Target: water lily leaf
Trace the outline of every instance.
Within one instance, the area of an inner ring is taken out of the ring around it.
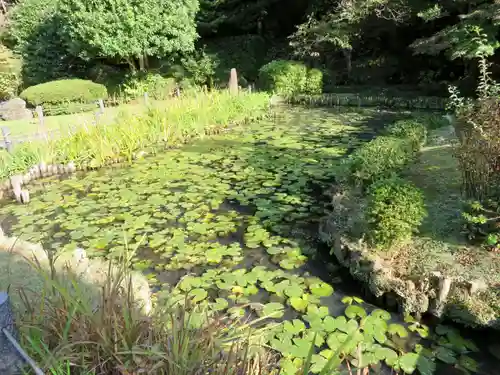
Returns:
[[[394,365],[398,358],[398,357],[397,353],[393,350],[389,348],[380,347],[376,349],[374,353],[377,359],[381,361],[385,361],[387,365],[392,366]]]
[[[441,346],[436,348],[435,352],[436,358],[448,364],[455,364],[457,360],[453,351],[450,349]]]
[[[323,320],[323,329],[327,332],[329,333],[335,331],[337,328],[336,322],[335,318],[334,318],[330,316],[326,316]]]
[[[336,318],[336,321],[337,329],[345,333],[349,334],[355,331],[359,328],[357,321],[352,319],[344,323],[344,320],[339,319],[345,317],[338,317],[340,318]]]
[[[341,302],[344,304],[350,305],[352,304],[354,300],[353,297],[347,296],[346,296],[342,298]]]
[[[410,374],[411,374],[416,370],[419,357],[419,355],[415,353],[406,353],[401,356],[397,362],[399,366],[405,373]]]
[[[315,346],[320,347],[325,343],[325,339],[324,334],[323,332],[313,332],[312,330],[308,330],[303,334],[303,338],[308,341],[312,343],[314,339]]]
[[[285,321],[284,324],[283,329],[288,332],[294,334],[292,335],[296,335],[302,332],[306,329],[305,325],[302,321],[298,319],[294,319],[293,321]]]
[[[391,314],[388,312],[384,310],[378,309],[376,309],[372,311],[370,315],[384,320],[390,320],[391,318]]]
[[[313,304],[309,304],[307,308],[307,315],[310,316],[315,316],[321,318],[323,318],[329,315],[329,310],[327,306],[318,306]]]
[[[293,345],[291,348],[290,352],[292,356],[299,358],[306,358],[310,350],[311,346],[313,343],[312,342],[305,339],[299,338],[293,339]]]
[[[365,309],[358,305],[350,305],[346,308],[345,313],[345,314],[348,318],[352,319],[358,317],[363,318],[367,316]]]
[[[319,283],[317,283],[310,285],[310,289],[312,294],[319,297],[327,297],[333,294],[333,287],[326,283],[322,282]]]
[[[305,312],[306,309],[308,305],[308,301],[302,298],[298,297],[293,297],[289,299],[289,301],[290,305],[296,310],[300,312]]]
[[[208,294],[206,290],[204,289],[198,288],[190,291],[189,294],[190,295],[192,296],[192,301],[195,303],[200,302],[207,298]]]
[[[434,361],[432,359],[422,355],[418,355],[417,366],[417,368],[421,375],[433,375],[436,369],[436,365]]]
[[[215,303],[211,304],[211,306],[212,310],[217,311],[221,311],[225,309],[229,306],[229,304],[227,300],[223,298],[216,298]]]
[[[292,284],[291,286],[284,290],[285,295],[289,297],[301,297],[303,294],[303,290],[301,286],[297,284]]]
[[[178,286],[181,290],[187,292],[194,288],[196,288],[200,287],[202,283],[200,279],[198,277],[190,276],[186,276],[179,282]]]
[[[446,335],[453,332],[454,333],[456,333],[455,329],[454,329],[451,327],[443,325],[438,325],[435,329],[436,334],[441,335]]]
[[[475,360],[468,356],[463,355],[459,358],[458,363],[458,365],[463,368],[469,371],[474,372],[478,372],[479,370],[479,366],[477,362]]]
[[[299,371],[302,365],[302,361],[296,359],[286,358],[282,358],[280,361],[280,374],[287,375],[296,375]]]
[[[259,288],[258,288],[254,285],[250,285],[245,288],[244,289],[243,294],[247,296],[251,295],[255,295],[259,293]]]
[[[408,333],[405,327],[399,324],[390,324],[388,328],[388,333],[394,335],[398,335],[399,337],[404,338],[408,336]]]
[[[311,373],[316,374],[320,373],[324,368],[328,361],[326,358],[320,355],[316,354],[314,354],[311,359],[312,367],[311,365],[310,371]]]
[[[271,302],[272,303],[265,304],[262,310],[262,314],[261,315],[266,317],[279,318],[283,317],[284,313],[284,307],[281,303]]]

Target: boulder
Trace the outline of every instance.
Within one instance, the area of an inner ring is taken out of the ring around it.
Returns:
[[[15,98],[10,100],[0,103],[0,119],[4,121],[15,120],[32,119],[33,115],[32,111],[26,108],[26,102],[19,98]]]

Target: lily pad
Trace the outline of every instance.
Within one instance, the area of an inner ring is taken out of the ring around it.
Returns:
[[[310,285],[310,289],[312,294],[317,296],[320,297],[326,297],[330,296],[333,292],[333,287],[326,283],[322,282]]]
[[[261,316],[273,318],[279,318],[283,317],[284,313],[284,306],[280,303],[272,302],[265,305],[264,306],[261,312]]]

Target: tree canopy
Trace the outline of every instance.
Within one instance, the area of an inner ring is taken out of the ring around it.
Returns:
[[[178,52],[188,52],[194,50],[194,43],[197,37],[195,19],[195,15],[198,10],[198,0],[60,0],[60,12],[63,20],[62,27],[70,52],[85,59],[98,58],[109,58],[127,61],[131,67],[135,66],[137,61],[146,56],[162,56]]]

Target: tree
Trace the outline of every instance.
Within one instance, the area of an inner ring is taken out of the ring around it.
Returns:
[[[59,10],[63,19],[62,27],[70,52],[85,59],[111,59],[127,62],[132,70],[136,71],[137,63],[142,71],[147,66],[147,56],[161,57],[178,52],[188,52],[194,50],[194,43],[197,37],[195,21],[195,17],[199,7],[198,0],[61,0]]]
[[[492,3],[486,0],[458,0],[450,7],[445,8],[436,4],[418,13],[418,16],[426,22],[430,22],[444,18],[449,17],[453,20],[451,24],[439,30],[429,37],[417,39],[411,46],[417,54],[423,54],[436,55],[443,52],[452,60],[461,58],[466,59],[474,59],[483,56],[492,56],[500,45],[497,39],[500,25],[500,2]]]

